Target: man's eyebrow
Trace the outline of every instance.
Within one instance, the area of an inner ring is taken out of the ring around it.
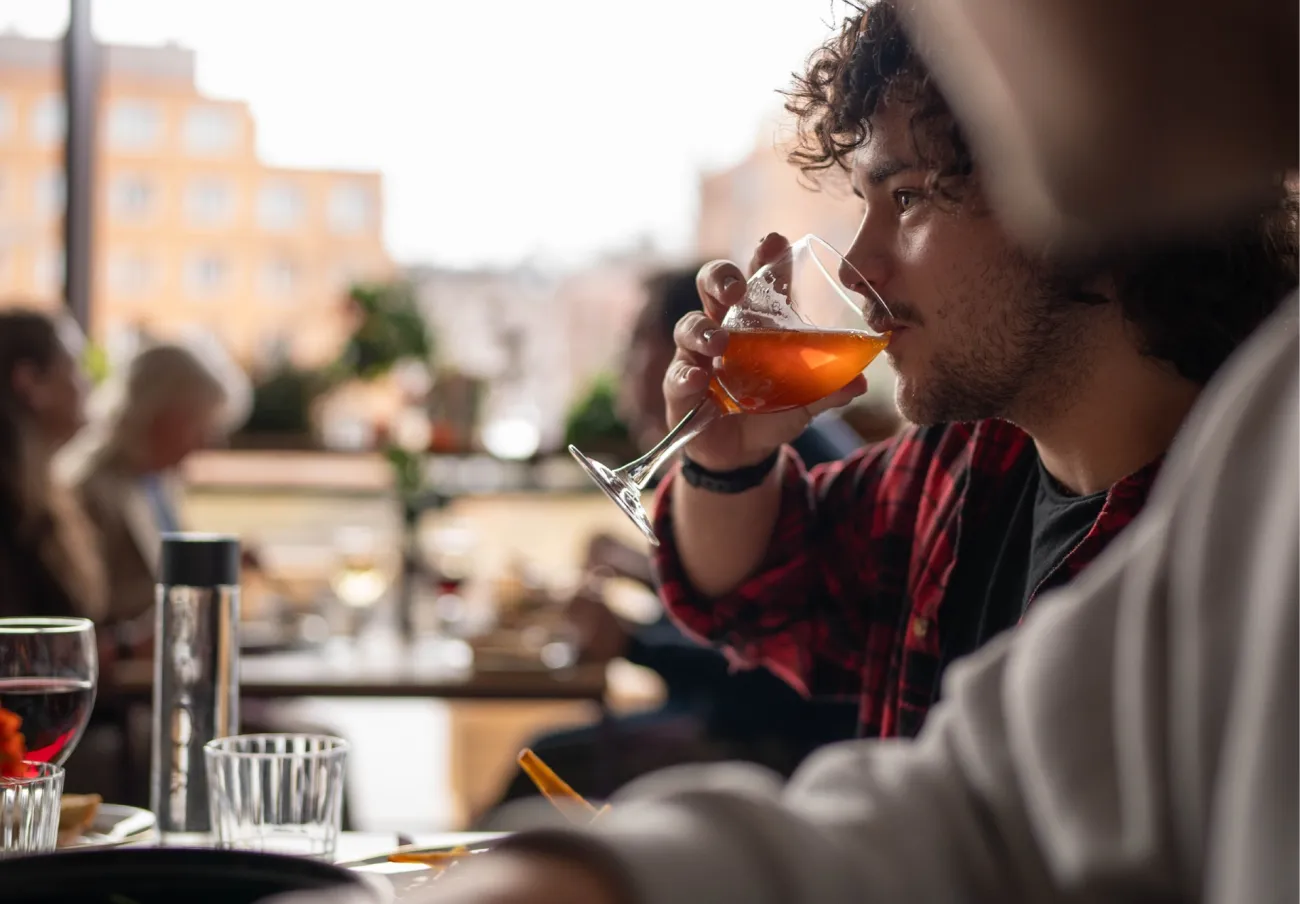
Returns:
[[[895,176],[903,173],[916,171],[921,169],[915,164],[895,159],[890,159],[874,164],[867,172],[866,180],[869,186],[877,186]]]

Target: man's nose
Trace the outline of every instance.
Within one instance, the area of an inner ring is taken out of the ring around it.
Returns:
[[[840,280],[847,288],[860,294],[869,294],[871,287],[882,294],[893,272],[892,245],[883,222],[868,211],[861,221],[851,244],[844,254],[845,261],[840,268]],[[864,282],[870,283],[870,288],[863,286]]]

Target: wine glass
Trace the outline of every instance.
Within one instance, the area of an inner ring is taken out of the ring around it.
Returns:
[[[373,531],[363,527],[341,528],[335,533],[335,544],[338,560],[336,569],[330,580],[331,587],[338,599],[350,609],[363,610],[374,606],[387,592],[391,579],[385,558]]]
[[[781,257],[759,269],[748,281],[745,299],[729,309],[721,325],[729,331],[728,345],[719,363],[708,395],[649,452],[625,466],[612,470],[569,445],[569,451],[600,488],[627,514],[652,544],[658,546],[650,518],[641,503],[641,493],[662,464],[719,418],[742,413],[772,413],[807,406],[843,388],[862,372],[888,343],[889,334],[870,325],[892,320],[888,307],[871,286],[832,246],[812,234],[793,243]],[[844,282],[865,290],[865,298],[856,298]]]
[[[97,651],[94,624],[86,618],[0,618],[0,706],[23,719],[20,729],[25,739],[27,761],[62,765],[75,748],[87,725],[95,698],[98,674]]]

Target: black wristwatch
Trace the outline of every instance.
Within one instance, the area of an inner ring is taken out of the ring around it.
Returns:
[[[761,461],[755,464],[727,471],[714,471],[706,468],[694,461],[687,455],[682,456],[681,476],[690,486],[720,494],[739,494],[758,486],[764,481],[774,468],[779,460],[782,451],[778,448]]]

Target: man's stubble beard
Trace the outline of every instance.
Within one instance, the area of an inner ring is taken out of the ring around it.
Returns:
[[[1015,254],[1005,265],[1008,277],[989,289],[991,295],[1022,299],[1016,306],[1005,306],[981,328],[972,324],[964,341],[960,334],[949,337],[950,348],[932,358],[929,375],[909,398],[898,397],[900,411],[909,421],[923,425],[973,421],[996,418],[1026,426],[1049,419],[1070,406],[1094,363],[1094,342],[1089,305],[1060,297],[1044,265]]]

